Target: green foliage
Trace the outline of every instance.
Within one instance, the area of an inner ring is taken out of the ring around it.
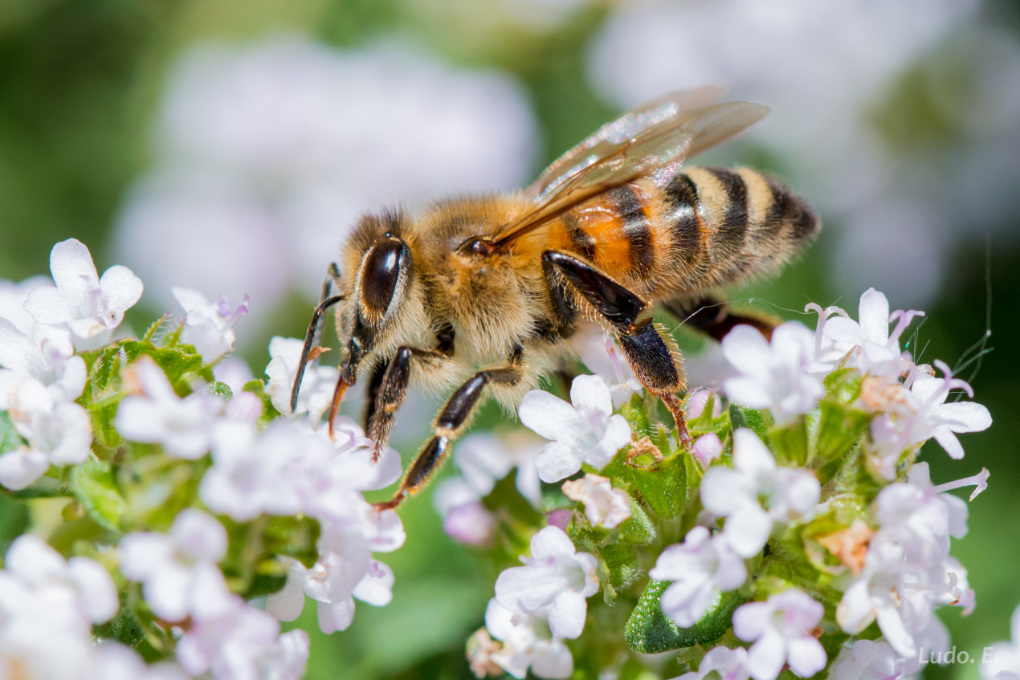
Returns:
[[[625,638],[629,647],[638,653],[659,653],[713,642],[723,636],[730,627],[732,615],[736,608],[748,600],[738,592],[722,593],[717,591],[707,612],[699,621],[689,628],[681,628],[661,610],[661,597],[671,582],[650,580],[625,626]]]

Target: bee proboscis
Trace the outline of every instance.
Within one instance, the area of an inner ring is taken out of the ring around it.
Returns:
[[[573,354],[568,341],[584,324],[598,324],[611,332],[645,389],[660,398],[674,416],[681,443],[690,445],[679,396],[685,386],[675,339],[649,317],[657,303],[691,327],[720,340],[737,323],[750,323],[769,336],[773,324],[757,317],[735,314],[715,297],[717,289],[772,272],[810,241],[821,225],[809,208],[777,181],[748,168],[679,168],[683,160],[745,129],[765,115],[767,108],[746,102],[712,103],[719,94],[713,87],[670,93],[624,114],[560,157],[529,187],[519,192],[439,201],[415,218],[397,210],[362,217],[341,249],[339,266],[334,265],[309,329],[292,393],[292,408],[326,308],[336,305],[336,328],[345,351],[329,417],[330,428],[346,388],[368,373],[365,428],[378,447],[386,442],[397,412],[413,382],[439,391],[459,385],[435,419],[432,436],[410,466],[394,498],[378,507],[393,508],[422,486],[445,457],[484,396],[492,396],[510,410],[546,374],[562,365]]]

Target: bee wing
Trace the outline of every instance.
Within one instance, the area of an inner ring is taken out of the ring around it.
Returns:
[[[703,88],[664,96],[629,112],[602,127],[593,135],[556,161],[527,191],[536,198],[533,207],[514,222],[505,226],[494,238],[496,245],[502,247],[590,197],[644,176],[655,176],[657,180],[664,181],[675,172],[684,159],[712,146],[741,131],[763,117],[768,111],[767,107],[746,102],[735,102],[681,109],[680,104],[714,94],[717,89]]]
[[[632,138],[642,130],[680,112],[708,106],[716,102],[723,93],[723,88],[719,86],[707,86],[698,88],[672,92],[645,103],[627,112],[615,120],[606,124],[586,139],[562,155],[547,168],[527,190],[534,196],[539,197],[564,181],[573,173],[587,166],[592,160],[606,155],[617,147],[621,141]]]

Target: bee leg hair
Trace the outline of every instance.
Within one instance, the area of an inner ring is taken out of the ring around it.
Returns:
[[[378,459],[381,448],[387,441],[394,424],[395,415],[401,406],[406,397],[410,381],[412,359],[427,365],[448,361],[451,356],[436,349],[423,349],[406,346],[401,346],[389,361],[382,364],[384,371],[376,384],[377,372],[373,373],[370,388],[370,405],[366,411],[366,434],[374,443],[373,459]]]
[[[514,363],[506,366],[479,371],[460,386],[448,400],[434,423],[434,435],[424,446],[407,471],[398,491],[390,501],[375,504],[378,510],[393,509],[400,505],[407,496],[418,491],[447,457],[452,442],[463,430],[469,422],[486,386],[490,383],[513,385],[522,378],[522,370],[518,364]]]
[[[339,270],[336,263],[332,263],[329,268],[328,273],[323,285],[320,301],[313,313],[312,319],[308,327],[290,397],[290,406],[292,413],[296,407],[300,387],[312,348],[320,342],[325,310],[343,300],[343,295],[331,296],[332,288],[335,284],[339,288]],[[312,360],[313,365],[317,362],[317,358]]]
[[[650,318],[639,321],[638,317],[651,306],[635,294],[590,264],[571,255],[555,251],[546,251],[542,256],[543,267],[557,272],[600,314],[608,321],[616,332],[620,346],[638,378],[647,390],[660,398],[674,417],[680,442],[686,449],[691,444],[680,400],[675,393],[684,388],[684,381],[672,349],[676,345],[665,341]],[[556,295],[555,289],[550,289],[551,295]]]
[[[705,334],[720,342],[736,325],[749,325],[760,331],[769,341],[773,331],[778,324],[778,320],[767,318],[764,314],[760,316],[747,315],[733,312],[728,304],[710,295],[693,301],[671,300],[663,304],[664,308],[679,319],[685,326]]]

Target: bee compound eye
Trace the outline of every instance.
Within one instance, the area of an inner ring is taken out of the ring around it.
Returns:
[[[373,247],[366,256],[360,289],[364,309],[374,322],[380,320],[389,307],[400,279],[402,270],[406,267],[410,254],[405,244],[398,240],[389,240]]]

